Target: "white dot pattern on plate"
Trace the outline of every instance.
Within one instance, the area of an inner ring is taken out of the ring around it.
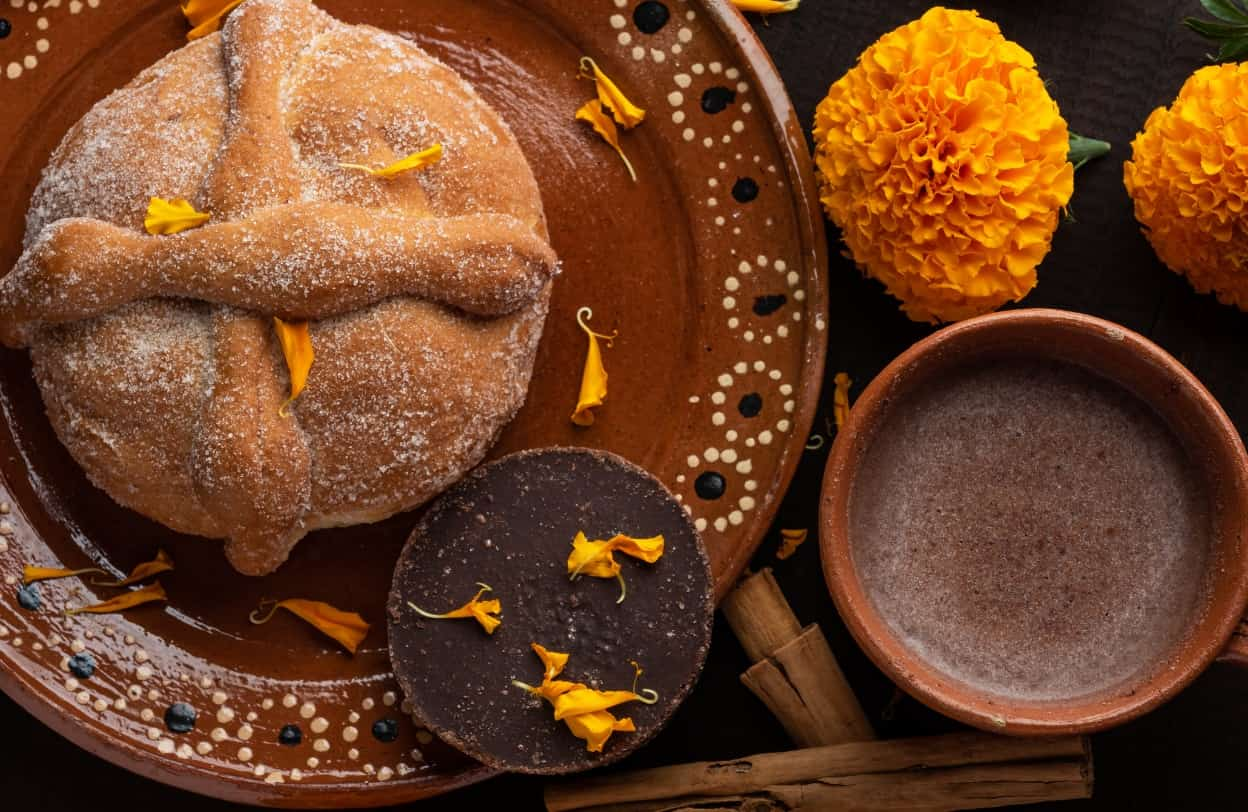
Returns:
[[[680,473],[672,472],[676,489],[700,532],[739,532],[770,500],[766,486],[781,437],[792,430],[801,398],[787,372],[758,357],[764,345],[798,354],[809,330],[825,330],[824,315],[811,309],[815,294],[806,288],[805,259],[776,236],[794,229],[792,215],[779,204],[789,199],[780,154],[760,155],[744,146],[771,126],[743,67],[710,55],[719,39],[685,0],[668,0],[672,19],[652,36],[639,33],[632,18],[633,0],[612,0],[600,14],[616,64],[654,75],[654,94],[636,100],[657,113],[647,123],[647,137],[666,139],[673,151],[711,151],[714,169],[692,180],[690,215],[706,238],[714,240],[719,276],[710,280],[718,294],[706,316],[727,325],[735,356],[687,395],[690,419],[714,428],[712,446],[684,450]],[[56,617],[52,629],[10,622],[0,613],[0,665],[14,657],[37,659],[52,677],[65,713],[92,717],[114,729],[131,731],[152,753],[170,761],[202,759],[227,770],[240,782],[399,781],[420,771],[424,758],[419,748],[433,743],[432,735],[408,721],[392,679],[383,674],[350,693],[292,685],[273,685],[262,698],[228,671],[189,657],[167,662],[168,646],[126,618]],[[42,0],[33,7],[18,0],[9,16],[23,46],[0,62],[0,82],[19,80],[58,61],[58,32],[67,18],[100,7],[101,0]],[[27,553],[21,540],[28,527],[9,503],[0,501],[0,566],[10,587]],[[70,674],[70,656],[101,651],[104,640],[116,656],[97,657],[95,677],[83,679]],[[403,726],[399,742],[385,764],[373,744],[383,719]],[[166,715],[175,703],[189,704],[197,714],[196,726],[181,735],[166,728]],[[300,727],[303,750],[282,750],[276,735],[287,724]],[[50,585],[43,598],[61,607],[77,599],[62,585]]]

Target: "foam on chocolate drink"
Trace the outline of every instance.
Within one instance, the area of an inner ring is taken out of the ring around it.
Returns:
[[[712,578],[705,549],[685,510],[656,478],[613,454],[580,449],[551,449],[516,453],[476,469],[432,504],[413,532],[397,564],[388,609],[390,651],[395,674],[418,720],[454,747],[496,769],[547,774],[572,772],[616,761],[655,735],[693,686],[708,651],[713,610]],[[643,670],[635,686],[640,699],[610,708],[615,717],[631,719],[636,730],[614,732],[597,753],[554,716],[552,704],[515,684],[540,685],[544,668],[531,644],[570,656],[556,678],[607,691],[634,689],[634,660]],[[569,577],[569,556],[578,532],[595,541],[621,534],[640,538],[663,536],[662,555],[651,563],[616,552],[627,593],[620,602],[621,584],[612,577]],[[475,618],[429,618],[463,606],[480,588],[489,585],[481,600],[497,599],[500,624],[489,633]]]
[[[956,371],[891,407],[863,459],[850,500],[850,547],[863,587],[895,634],[936,667],[974,688],[1027,702],[1102,696],[1162,666],[1202,611],[1214,532],[1208,484],[1164,420],[1136,396],[1112,382],[1072,364],[1050,361],[992,361]]]

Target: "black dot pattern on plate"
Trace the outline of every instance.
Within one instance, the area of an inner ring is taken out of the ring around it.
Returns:
[[[69,658],[68,665],[69,671],[76,677],[82,679],[88,679],[94,674],[96,667],[96,663],[91,654],[84,652],[75,655]]]
[[[190,732],[195,726],[197,718],[197,713],[193,707],[186,703],[178,702],[169,706],[164,715],[164,721],[167,728],[171,732],[180,734]]]
[[[393,719],[387,718],[383,718],[374,723],[372,727],[372,735],[379,741],[385,743],[393,742],[398,736],[398,723]]]
[[[280,729],[278,737],[278,742],[283,745],[290,746],[294,746],[299,745],[302,741],[303,735],[300,727],[295,724],[287,724]]]
[[[39,590],[35,584],[28,585],[19,587],[17,591],[17,600],[20,607],[26,610],[33,611],[37,611],[41,609],[42,604]]]
[[[695,481],[695,491],[699,497],[705,500],[712,500],[719,499],[724,493],[726,486],[726,479],[720,474],[713,471],[708,471],[701,474]]]
[[[8,37],[12,30],[12,26],[9,20],[4,18],[0,18],[0,40]]]
[[[735,182],[732,188],[732,195],[734,199],[741,203],[748,203],[754,200],[759,194],[759,187],[756,181],[748,177],[742,177]]]
[[[769,315],[775,312],[779,309],[786,303],[787,299],[786,294],[770,294],[756,297],[753,306],[753,310],[756,315],[763,316]]]
[[[665,4],[656,0],[647,0],[638,5],[634,10],[633,19],[636,26],[643,34],[655,34],[664,27],[670,18],[669,10]]]
[[[701,109],[708,114],[717,114],[721,112],[734,102],[736,94],[733,90],[722,86],[713,86],[704,91],[701,98]]]
[[[761,411],[763,404],[763,398],[757,393],[748,393],[741,398],[738,404],[738,411],[743,417],[750,418],[756,417]]]

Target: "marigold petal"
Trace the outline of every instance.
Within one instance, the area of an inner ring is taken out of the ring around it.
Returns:
[[[27,564],[23,569],[22,584],[27,585],[41,581],[62,579],[91,573],[102,574],[103,570],[99,568],[92,568],[72,569],[40,567]]]
[[[617,705],[633,701],[641,701],[641,696],[631,691],[616,690],[610,691],[601,691],[582,687],[563,693],[554,702],[554,719],[563,720],[569,717],[592,713],[608,709]]]
[[[570,654],[551,651],[536,643],[531,643],[531,648],[537,655],[545,667],[544,680],[548,681],[559,675],[566,666]]]
[[[187,40],[192,41],[217,31],[220,27],[222,19],[231,11],[243,2],[243,0],[183,0],[180,4],[182,12],[192,27],[187,34]]]
[[[853,381],[846,372],[838,372],[834,378],[833,407],[834,422],[838,430],[843,426],[848,417],[850,408],[849,391]]]
[[[370,629],[370,625],[357,613],[340,610],[325,602],[302,599],[286,599],[271,603],[267,613],[262,617],[257,617],[258,612],[253,612],[251,618],[253,624],[260,625],[267,622],[278,609],[283,609],[311,625],[319,631],[338,642],[348,651],[354,655]]]
[[[776,554],[777,559],[782,560],[788,559],[808,538],[808,530],[804,528],[798,529],[781,529],[781,543],[778,548]]]
[[[577,314],[577,322],[586,335],[588,341],[586,359],[584,364],[578,400],[570,419],[574,424],[587,427],[593,425],[595,418],[593,410],[603,404],[607,395],[607,373],[604,366],[598,339],[604,339],[610,347],[617,334],[608,335],[597,333],[590,329],[586,322],[594,315],[589,307],[581,307]]]
[[[389,179],[431,166],[439,162],[443,156],[443,145],[439,142],[434,145],[406,156],[382,167],[376,167],[355,163],[339,163],[339,167],[357,170],[378,178]]]
[[[75,615],[84,613],[103,614],[118,612],[148,603],[167,600],[167,595],[162,585],[157,581],[150,585],[139,589],[124,593],[111,599],[93,605],[67,610],[65,615]]]
[[[622,149],[619,140],[618,132],[614,123],[606,114],[601,101],[595,99],[585,103],[576,111],[575,119],[588,123],[597,134],[615,150],[625,165],[631,179],[635,182],[637,178],[634,168]]]
[[[597,95],[601,106],[609,110],[616,123],[628,130],[639,125],[645,119],[645,110],[639,107],[629,100],[619,88],[599,67],[594,60],[588,57],[582,57],[580,61],[580,74],[582,78],[592,79],[595,83]]]
[[[564,721],[569,730],[576,736],[586,741],[587,752],[602,752],[606,742],[614,732],[632,732],[636,730],[631,718],[616,719],[608,710],[596,713],[584,714],[567,718]]]
[[[660,535],[648,538],[636,538],[618,534],[607,541],[607,546],[611,549],[649,563],[654,563],[663,555],[665,543],[664,537]]]
[[[314,360],[314,352],[307,321],[289,322],[274,316],[275,329],[286,363],[290,378],[290,394],[279,410],[284,417],[288,413],[289,407],[304,389],[309,372]]]
[[[800,4],[800,0],[730,0],[735,7],[744,12],[757,12],[765,15],[769,14],[787,12],[796,10]]]
[[[210,219],[210,214],[197,211],[191,203],[182,198],[167,199],[158,197],[151,197],[144,220],[145,231],[153,235],[172,235],[201,225]]]
[[[589,541],[583,532],[578,532],[572,542],[573,548],[567,562],[569,576],[580,575],[602,578],[614,578],[620,573],[620,565],[613,559],[612,550],[606,541]]]

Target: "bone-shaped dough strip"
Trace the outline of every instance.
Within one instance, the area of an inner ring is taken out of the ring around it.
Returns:
[[[172,236],[148,236],[93,219],[71,218],[53,223],[0,282],[0,340],[10,346],[25,346],[31,326],[68,322],[100,315],[132,301],[155,297],[191,298],[294,319],[319,319],[348,312],[402,294],[435,301],[484,317],[510,313],[531,301],[557,270],[555,253],[528,225],[506,214],[480,214],[450,217],[418,217],[395,212],[328,203],[300,203],[258,210],[244,220],[208,225]]]

